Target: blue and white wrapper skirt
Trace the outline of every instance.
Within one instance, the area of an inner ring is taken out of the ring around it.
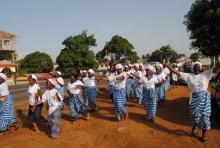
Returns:
[[[166,92],[169,88],[170,90],[170,76],[169,74],[165,83],[165,87],[164,85],[165,88],[165,90]]]
[[[134,87],[134,92],[136,100],[138,105],[141,105],[142,104],[142,100],[143,94],[142,95],[143,91],[143,84],[139,85],[139,87],[135,88]],[[138,82],[139,81],[135,81],[134,85],[136,85]]]
[[[113,96],[113,102],[116,115],[118,119],[118,120],[122,120],[121,119],[124,113],[126,113],[125,103],[126,101],[126,92],[125,88],[119,88],[121,89],[115,88],[114,87]]]
[[[62,105],[58,106],[56,110],[50,114],[48,116],[48,122],[51,129],[51,135],[49,135],[53,138],[57,138],[59,135],[60,130],[60,126],[61,122],[60,124],[61,114],[61,106]]]
[[[85,97],[87,102],[88,102],[88,106],[91,108],[96,108],[97,107],[96,102],[96,98],[97,94],[96,87],[85,87],[84,92]]]
[[[13,99],[11,95],[8,95],[3,97],[7,100],[3,102],[0,102],[0,131],[4,131],[8,129],[9,128],[7,127],[16,122],[16,119],[14,115],[13,103]]]
[[[143,90],[143,101],[144,105],[147,115],[147,119],[153,119],[155,117],[156,113],[157,105],[157,101],[158,99],[156,94],[155,89],[152,88],[148,89],[144,87]]]
[[[165,97],[164,96],[165,92],[164,91],[164,86],[162,85],[160,86],[155,88],[155,90],[158,100],[159,103],[164,102]]]
[[[109,84],[108,86],[109,96],[112,100],[113,98],[113,96],[114,86]]]
[[[211,110],[210,93],[207,91],[197,91],[192,93],[190,105],[189,110],[190,114],[192,117],[193,124],[197,127],[201,129],[206,130],[210,129],[210,122]]]
[[[134,95],[133,87],[134,85],[134,80],[129,78],[128,80],[127,78],[126,87],[126,97],[129,98]]]
[[[57,89],[58,93],[59,92],[63,99],[61,103],[63,107],[64,103],[63,100],[64,102],[65,92],[64,87],[60,87],[58,88]]]
[[[69,100],[69,105],[71,116],[72,118],[76,118],[78,114],[78,113],[83,112],[84,112],[84,105],[82,100],[80,96],[80,94],[75,94],[77,95],[73,95]]]

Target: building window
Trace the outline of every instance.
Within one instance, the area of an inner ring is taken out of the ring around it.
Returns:
[[[7,40],[4,40],[4,45],[9,45],[9,42],[11,41]]]

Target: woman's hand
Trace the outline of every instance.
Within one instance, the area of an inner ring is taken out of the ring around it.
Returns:
[[[4,97],[0,98],[0,102],[2,102],[6,101],[6,98],[2,98]]]

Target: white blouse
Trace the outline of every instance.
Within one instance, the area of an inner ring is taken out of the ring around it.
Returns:
[[[159,81],[157,77],[153,75],[153,77],[148,80],[148,79],[146,76],[142,76],[139,81],[139,83],[142,83],[144,85],[142,86],[148,89],[153,88],[154,89],[155,88],[155,84],[159,83]]]
[[[126,86],[127,74],[124,72],[118,75],[115,75],[114,80],[114,87],[118,89],[125,88]],[[117,77],[122,77],[120,76],[124,76],[124,79],[122,80],[117,80]]]
[[[54,89],[50,90],[47,89],[42,96],[42,102],[47,102],[49,107],[48,114],[50,114],[54,112],[60,105],[61,107],[61,101],[62,103],[63,99],[59,92],[56,90],[58,89],[52,88]],[[58,95],[60,99],[60,102],[58,99],[56,95],[58,93]]]
[[[115,73],[113,72],[107,72],[106,75],[108,79],[109,83],[109,85],[114,86],[114,81]]]
[[[56,82],[55,80],[56,83],[55,86],[58,90],[61,86],[57,83],[58,82],[62,85],[64,85],[64,79],[61,77],[56,78]]]
[[[39,85],[35,83],[32,87],[31,84],[28,89],[29,104],[32,105],[34,105],[35,99],[36,92],[37,94],[39,89],[40,91],[40,86]],[[41,104],[42,102],[41,98],[40,97],[39,95],[37,104]]]
[[[83,80],[84,85],[88,87],[95,87],[96,86],[95,77],[94,76],[92,77],[85,77]]]
[[[81,82],[83,81],[78,80],[77,81],[72,83],[70,82],[68,83],[67,90],[69,90],[71,94],[72,93],[74,95],[81,93],[80,92],[80,88],[77,86],[83,86],[85,85]]]
[[[0,97],[6,96],[9,95],[8,85],[6,81],[4,83],[0,84]]]

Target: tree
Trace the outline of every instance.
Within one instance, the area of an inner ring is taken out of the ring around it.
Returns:
[[[62,44],[65,46],[64,49],[62,49],[59,55],[56,60],[59,66],[60,71],[62,71],[66,77],[72,73],[78,73],[79,70],[93,68],[95,64],[95,55],[93,51],[89,49],[92,46],[96,46],[96,40],[94,37],[94,35],[87,35],[87,33],[88,32],[84,31],[80,34],[75,36],[71,36],[65,39]]]
[[[196,0],[192,5],[189,11],[185,16],[185,19],[184,24],[186,25],[187,29],[190,33],[190,39],[192,40],[191,45],[192,48],[194,48],[199,51],[203,54],[207,56],[215,56],[220,55],[220,5],[220,1],[218,0]]]
[[[203,55],[199,52],[194,52],[196,53],[192,53],[189,58],[190,58],[192,62],[195,62],[199,60],[202,56]]]
[[[141,57],[144,61],[144,63],[148,62],[150,58],[150,54],[144,54],[146,55],[142,55],[142,57]]]
[[[24,58],[19,61],[19,71],[24,71],[28,73],[35,73],[46,72],[50,72],[53,68],[53,63],[51,57],[47,54],[42,52],[36,51],[36,52],[26,55]]]
[[[177,52],[169,45],[165,45],[167,46],[162,46],[161,48],[156,50],[153,52],[152,53],[149,59],[149,61],[153,62],[154,61],[162,62],[160,61],[165,60],[168,62],[172,62],[172,63],[176,62],[177,58]]]
[[[127,39],[122,37],[118,35],[114,35],[110,41],[111,42],[107,42],[103,50],[99,51],[96,55],[96,58],[99,60],[103,60],[104,56],[107,54],[114,54],[117,61],[119,60],[121,56],[125,56],[126,60],[128,60],[132,62],[132,63],[136,62],[139,57],[138,58],[137,53],[138,52],[134,51],[134,47]]]

